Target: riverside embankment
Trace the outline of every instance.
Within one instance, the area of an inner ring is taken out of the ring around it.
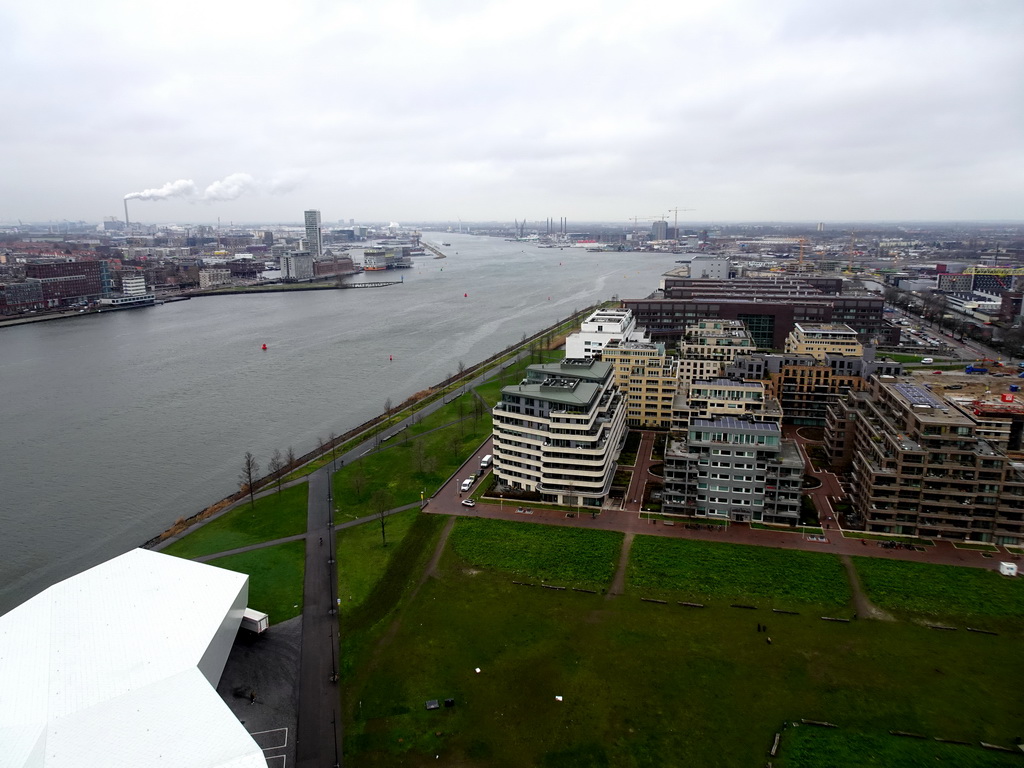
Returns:
[[[381,413],[389,399],[394,405],[458,372],[460,362],[468,366],[599,300],[648,295],[674,261],[671,254],[602,254],[544,249],[493,239],[453,234],[447,260],[418,260],[401,285],[378,291],[320,291],[213,297],[129,311],[82,316],[73,322],[42,322],[0,330],[0,421],[0,486],[3,490],[0,520],[5,532],[0,548],[0,613],[52,583],[140,544],[174,523],[235,492],[243,453],[250,450],[264,468],[274,449],[306,454],[331,433],[343,434]]]

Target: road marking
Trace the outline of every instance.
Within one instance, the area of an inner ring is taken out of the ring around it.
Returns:
[[[288,727],[255,732],[250,734],[256,742],[264,751],[274,749],[278,749],[286,747],[288,743]],[[269,734],[279,734],[273,738],[268,736],[262,740],[256,737]],[[281,744],[264,744],[264,742],[275,741],[282,740]]]

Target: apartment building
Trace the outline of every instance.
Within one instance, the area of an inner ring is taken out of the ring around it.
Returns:
[[[804,354],[809,355],[820,361],[824,361],[827,354],[860,357],[863,353],[863,347],[858,340],[857,333],[845,324],[833,323],[813,323],[797,322],[787,337],[784,352],[792,354]]]
[[[679,370],[680,381],[688,383],[700,379],[717,378],[721,376],[724,366],[732,362],[737,354],[754,351],[756,346],[751,336],[739,320],[705,319],[688,326],[679,344],[680,357]]]
[[[203,290],[222,285],[231,283],[231,272],[227,269],[220,269],[213,268],[207,269],[199,270],[199,287]]]
[[[668,428],[672,421],[672,409],[679,382],[679,361],[675,356],[667,355],[663,344],[612,339],[602,349],[602,361],[610,364],[614,372],[614,382],[625,401],[627,426],[645,428]]]
[[[1019,441],[1024,409],[1012,400],[1000,409],[997,403],[963,402],[942,398],[922,385],[885,378],[872,379],[865,391],[853,392],[829,409],[826,445],[836,467],[849,469],[854,513],[851,521],[871,532],[930,538],[1010,544],[1024,543],[1024,464],[1010,457],[1000,448]]]
[[[582,322],[580,330],[568,336],[565,343],[566,357],[574,359],[587,358],[601,358],[603,348],[613,339],[624,340],[645,341],[642,331],[637,333],[636,323],[631,311],[627,309],[597,309]]]
[[[493,409],[493,471],[498,481],[515,489],[536,492],[544,502],[600,508],[610,490],[625,433],[626,403],[614,383],[614,370],[608,362],[568,358],[558,363],[530,365],[523,382],[503,388],[500,402]]]
[[[762,382],[716,379],[693,382],[678,395],[674,411],[673,432],[666,449],[663,512],[701,518],[742,522],[758,522],[795,525],[799,520],[804,463],[795,444],[782,438],[781,425],[782,413],[777,402],[768,396]]]
[[[783,423],[801,425],[824,426],[827,420],[829,405],[845,398],[849,392],[863,389],[869,377],[875,375],[897,376],[902,374],[903,364],[883,359],[876,361],[873,348],[867,347],[862,357],[828,354],[821,360],[806,354],[755,353],[737,356],[733,363],[725,368],[725,376],[765,382],[768,395],[778,400],[784,414]]]

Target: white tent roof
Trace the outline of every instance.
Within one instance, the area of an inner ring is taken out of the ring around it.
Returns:
[[[40,768],[184,765],[200,768],[267,766],[262,752],[215,690],[247,601],[248,576],[138,548],[55,585],[0,618],[0,768]]]

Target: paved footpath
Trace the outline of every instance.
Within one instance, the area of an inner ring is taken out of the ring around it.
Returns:
[[[630,495],[624,509],[604,509],[595,519],[588,514],[568,516],[565,511],[530,506],[531,514],[516,513],[517,508],[524,508],[524,503],[516,500],[480,501],[472,508],[461,505],[457,478],[475,470],[483,454],[491,452],[489,440],[465,463],[460,471],[429,499],[423,510],[428,513],[510,520],[540,524],[599,529],[662,536],[847,555],[973,567],[997,570],[999,562],[1020,557],[1001,548],[985,557],[982,552],[955,548],[951,542],[939,541],[921,551],[882,548],[877,541],[844,536],[837,520],[831,521],[832,528],[824,531],[826,542],[813,541],[796,531],[752,529],[748,524],[708,525],[688,528],[681,520],[669,525],[657,520],[641,519],[642,485],[652,462],[650,452],[654,440],[644,438],[641,444],[630,492],[637,488],[636,502]],[[823,480],[823,495],[838,496],[843,492],[834,475],[825,472],[814,474]]]

